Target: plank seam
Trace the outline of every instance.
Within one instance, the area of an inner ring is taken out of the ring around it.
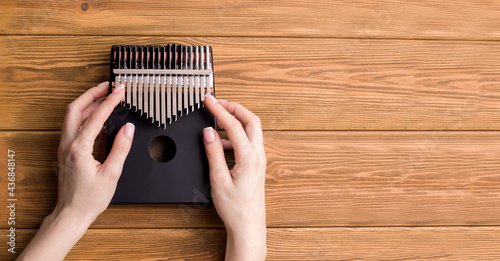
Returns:
[[[172,37],[185,38],[269,38],[280,39],[278,38],[286,39],[290,38],[313,39],[328,39],[351,40],[391,40],[398,41],[402,40],[417,41],[453,41],[476,42],[500,42],[500,39],[492,39],[480,38],[476,39],[458,38],[423,38],[413,37],[406,38],[384,37],[352,37],[330,36],[278,36],[256,35],[152,35],[112,35],[88,35],[84,34],[80,35],[76,34],[4,34],[0,33],[0,37],[17,36],[33,36],[64,37],[167,37],[174,38]]]

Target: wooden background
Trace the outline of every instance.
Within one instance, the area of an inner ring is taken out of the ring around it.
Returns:
[[[266,188],[269,260],[500,260],[500,16],[500,0],[440,1],[435,0],[353,1],[252,1],[248,0],[190,1],[32,1],[0,1],[0,149],[0,195],[7,206],[7,148],[16,151],[18,207],[16,211],[17,250],[22,250],[56,202],[56,151],[66,105],[90,87],[108,79],[109,47],[114,44],[160,44],[173,43],[211,45],[214,51],[217,97],[239,102],[260,116],[263,124],[268,161]],[[224,255],[225,230],[213,207],[200,208],[184,205],[135,205],[131,206],[111,206],[97,219],[66,259],[143,259],[220,260]],[[8,208],[0,207],[0,235],[6,235]],[[13,260],[18,254],[7,253],[7,244],[1,243],[0,260]]]

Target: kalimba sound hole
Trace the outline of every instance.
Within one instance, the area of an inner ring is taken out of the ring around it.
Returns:
[[[167,162],[173,159],[176,153],[176,147],[175,143],[170,137],[166,136],[158,136],[152,140],[151,141],[148,148],[149,152],[151,158],[156,161],[162,163]]]

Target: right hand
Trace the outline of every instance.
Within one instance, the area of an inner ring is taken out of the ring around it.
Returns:
[[[205,105],[216,118],[219,125],[226,130],[229,140],[222,140],[216,131],[212,128],[205,128],[204,133],[204,142],[209,165],[211,187],[213,201],[217,211],[226,226],[228,238],[226,252],[226,260],[264,260],[267,252],[266,247],[266,223],[265,200],[265,174],[267,162],[263,144],[263,138],[260,118],[236,102],[218,101],[208,93],[205,99]],[[225,160],[223,147],[230,147],[234,148],[235,162],[233,169],[229,170]]]

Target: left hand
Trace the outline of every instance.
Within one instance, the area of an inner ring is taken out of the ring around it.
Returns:
[[[18,260],[62,260],[83,235],[87,229],[97,216],[107,208],[115,191],[117,183],[122,171],[123,165],[131,146],[135,127],[128,123],[118,131],[112,149],[105,162],[101,164],[92,156],[94,142],[108,117],[124,96],[123,84],[116,87],[111,94],[104,98],[108,91],[108,83],[106,82],[90,89],[68,105],[58,152],[59,167],[58,200],[54,211],[45,218],[39,230],[18,258]]]
[[[127,124],[121,128],[116,136],[111,152],[105,162],[101,164],[92,155],[94,142],[105,122],[113,110],[123,98],[124,92],[123,85],[118,86],[104,99],[100,99],[108,92],[108,83],[104,83],[90,89],[68,105],[58,153],[59,167],[59,190],[58,201],[54,212],[68,211],[74,216],[80,218],[84,221],[92,223],[98,215],[107,208],[115,191],[118,180],[121,174],[124,162],[130,149],[135,128],[133,124]]]

